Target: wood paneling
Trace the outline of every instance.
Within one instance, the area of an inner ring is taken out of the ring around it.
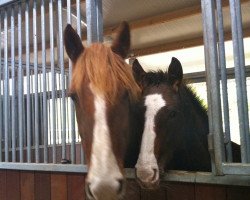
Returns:
[[[0,170],[0,200],[7,200],[6,197],[6,170]]]
[[[135,182],[136,181],[132,179],[128,179],[126,185],[127,183],[126,187],[125,200],[140,200],[141,198],[141,191],[140,186]]]
[[[68,174],[67,179],[67,192],[68,200],[84,200],[85,198],[85,175],[81,174]]]
[[[29,171],[25,172],[21,172],[20,175],[20,180],[21,200],[34,200],[35,198],[34,193],[35,195],[35,183],[34,172],[30,172]]]
[[[67,200],[67,176],[65,174],[61,173],[53,173],[55,174],[51,174],[51,200]]]
[[[74,200],[85,200],[85,174],[77,173],[57,173],[24,171],[4,170],[0,170],[0,200]],[[165,182],[161,183],[161,188],[156,190],[149,190],[141,189],[140,187],[134,179],[127,179],[127,187],[124,200],[250,200],[250,187],[228,186],[191,183]]]
[[[235,187],[229,186],[231,187],[227,187],[227,200],[249,200],[250,198],[250,187]]]
[[[148,190],[142,189],[141,196],[141,200],[156,200],[154,199],[160,200],[164,200],[166,199],[165,190],[162,186],[161,188],[153,190]]]
[[[203,184],[198,185],[198,183],[195,187],[195,199],[202,200],[225,200],[227,199],[226,192],[226,187],[224,186],[219,186]]]
[[[166,184],[167,190],[166,194],[167,196],[167,200],[194,200],[195,198],[195,189],[194,184],[176,183],[170,183],[170,182]]]
[[[35,200],[50,200],[51,198],[51,177],[50,173],[42,172],[35,172]]]
[[[9,200],[20,200],[20,172],[15,170],[7,170],[6,177],[6,199]]]

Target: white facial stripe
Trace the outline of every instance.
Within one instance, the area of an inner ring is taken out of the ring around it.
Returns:
[[[153,168],[157,170],[158,170],[158,167],[156,158],[154,154],[154,144],[156,136],[155,129],[154,131],[155,123],[155,117],[160,109],[166,105],[166,103],[161,94],[152,94],[154,95],[150,95],[146,96],[145,101],[146,110],[145,115],[145,124],[142,139],[141,148],[138,161],[137,162],[136,166],[137,170],[140,170],[140,168],[147,169],[151,170]]]
[[[88,175],[88,180],[93,183],[91,187],[95,187],[94,183],[98,184],[98,183],[104,179],[107,182],[111,181],[115,179],[115,180],[123,178],[123,176],[120,171],[117,161],[113,152],[112,147],[110,135],[109,128],[107,124],[106,109],[106,103],[101,95],[94,95],[94,105],[95,109],[94,120],[93,136],[91,156],[90,160],[91,164]]]

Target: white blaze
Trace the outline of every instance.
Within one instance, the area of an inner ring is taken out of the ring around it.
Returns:
[[[100,95],[96,95],[93,91],[94,97],[94,108],[95,106],[94,120],[93,135],[92,148],[90,162],[90,167],[88,175],[88,180],[91,184],[91,190],[94,190],[102,185],[104,182],[110,186],[110,188],[115,188],[119,187],[117,180],[124,178],[120,171],[117,161],[114,154],[112,150],[112,145],[110,136],[110,132],[107,121],[106,110],[106,104],[104,98]]]
[[[142,139],[141,148],[138,160],[136,165],[138,178],[147,179],[153,178],[152,177],[155,172],[151,169],[156,169],[158,172],[158,167],[156,158],[154,152],[154,144],[156,136],[155,129],[155,117],[161,108],[165,106],[167,104],[166,103],[161,94],[154,94],[146,96],[145,101],[146,110],[145,115],[145,122],[143,134]],[[141,174],[147,171],[147,176],[149,176],[150,177],[145,177],[146,174]],[[144,177],[139,177],[142,176]]]

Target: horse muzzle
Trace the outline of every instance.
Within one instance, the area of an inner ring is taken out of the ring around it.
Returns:
[[[160,180],[159,177],[159,172],[158,168],[136,168],[136,176],[137,180],[142,187],[145,188],[150,189],[154,189],[158,187],[159,185]]]
[[[86,189],[86,194],[89,200],[119,200],[123,198],[125,191],[125,179],[116,179],[98,180],[98,179],[90,182],[88,181],[86,182],[85,191]]]

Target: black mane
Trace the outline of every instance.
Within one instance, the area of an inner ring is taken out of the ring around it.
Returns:
[[[196,94],[196,93],[192,87],[193,86],[190,86],[183,84],[182,89],[180,91],[181,94],[179,95],[181,96],[183,101],[191,103],[194,107],[196,111],[203,119],[208,120],[207,111],[206,105],[205,107],[203,100]]]

